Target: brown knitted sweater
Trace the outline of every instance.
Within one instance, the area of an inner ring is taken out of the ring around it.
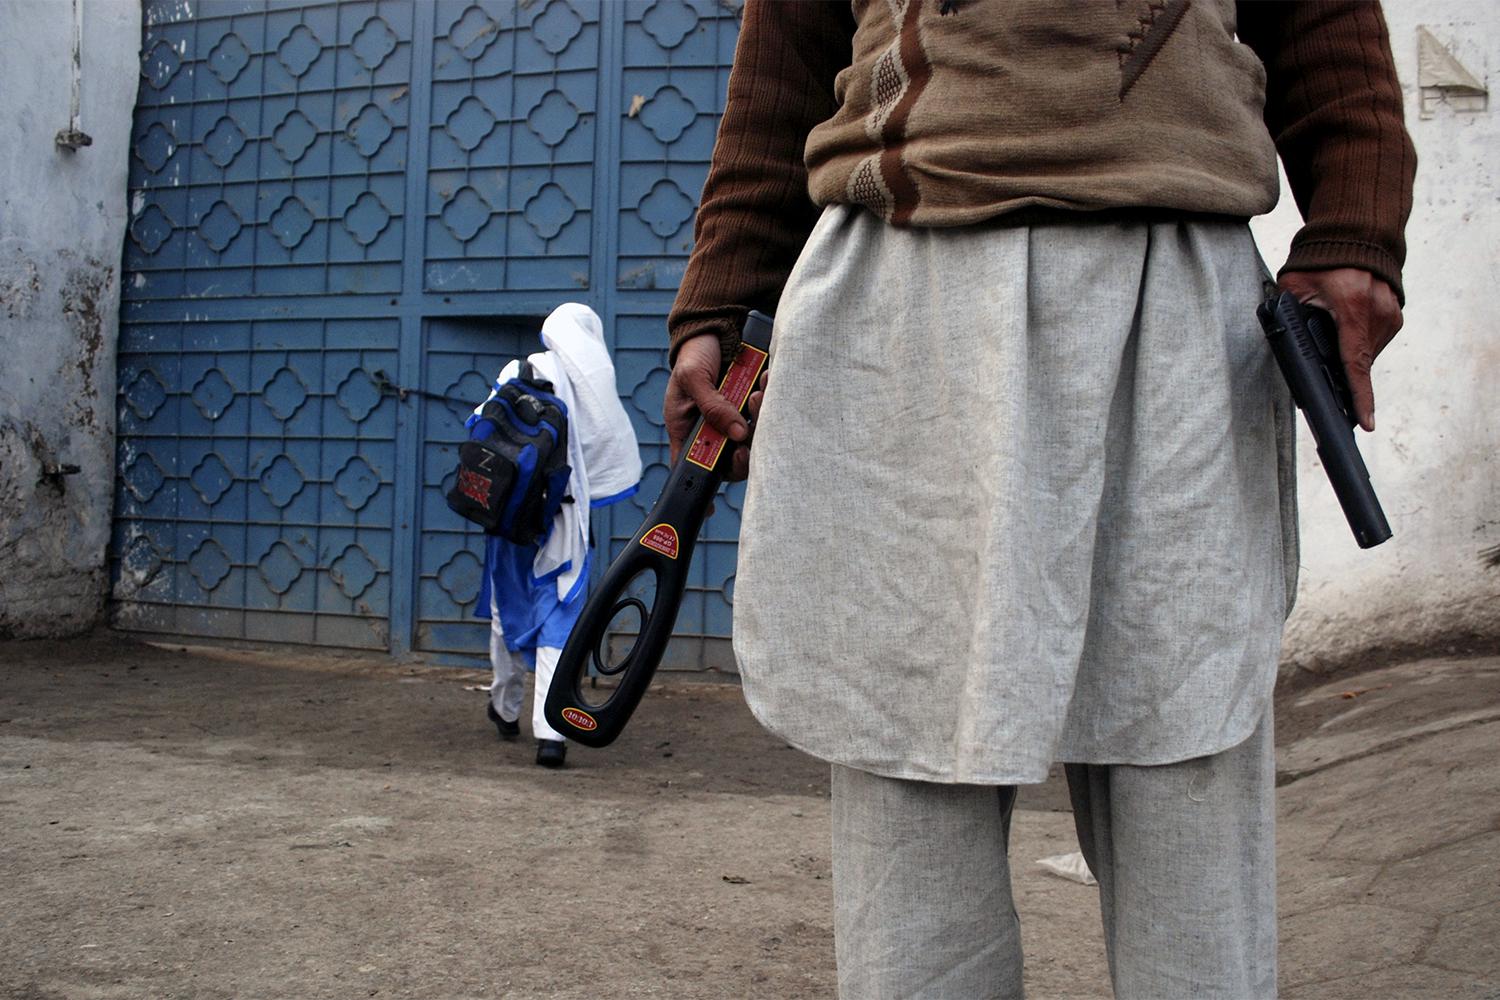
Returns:
[[[1248,2],[1206,0],[747,0],[724,113],[696,224],[696,244],[669,320],[673,349],[688,337],[712,331],[729,352],[748,309],[773,312],[784,283],[823,205],[860,204],[897,226],[954,226],[1012,217],[1125,210],[1248,218],[1275,206],[1279,151],[1304,220],[1284,270],[1362,267],[1390,283],[1398,296],[1416,155],[1403,126],[1401,98],[1380,6],[1367,0]]]

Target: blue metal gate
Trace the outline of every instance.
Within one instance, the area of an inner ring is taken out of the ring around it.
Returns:
[[[666,447],[659,412],[666,376],[664,319],[691,247],[692,220],[725,93],[738,22],[733,0],[345,0],[329,2],[151,0],[146,5],[140,97],[135,117],[119,364],[118,484],[113,545],[113,621],[122,628],[179,635],[279,641],[462,657],[483,653],[486,631],[472,619],[482,544],[442,503],[464,414],[506,358],[537,348],[538,319],[562,301],[585,301],[603,316],[647,472],[640,499],[595,515],[603,562],[626,543],[666,476]],[[727,651],[740,492],[734,489],[707,525],[668,666],[733,668]]]

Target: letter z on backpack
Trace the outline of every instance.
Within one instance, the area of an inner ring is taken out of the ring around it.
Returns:
[[[461,446],[456,482],[446,497],[449,508],[487,531],[520,544],[538,543],[545,538],[562,503],[572,499],[565,496],[571,471],[568,461],[568,417],[566,405],[553,393],[553,384],[538,375],[528,359],[522,361],[518,375],[502,384],[466,422],[470,437]]]

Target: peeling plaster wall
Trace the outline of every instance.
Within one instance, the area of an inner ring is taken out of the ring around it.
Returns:
[[[1405,97],[1406,118],[1419,158],[1413,215],[1408,228],[1409,255],[1404,277],[1407,294],[1404,329],[1374,365],[1377,432],[1357,437],[1395,537],[1370,551],[1356,548],[1304,426],[1299,444],[1302,583],[1284,644],[1284,673],[1328,670],[1353,658],[1500,646],[1500,334],[1500,249],[1496,186],[1500,147],[1500,106],[1471,93],[1422,86],[1417,64],[1422,27],[1480,82],[1491,86],[1490,70],[1500,67],[1500,5],[1460,0],[1384,4]],[[1274,213],[1253,224],[1267,262],[1279,267],[1300,220],[1288,194]]]
[[[60,636],[87,628],[101,617],[107,584],[106,555],[112,510],[115,371],[121,249],[125,226],[129,137],[139,74],[140,4],[134,0],[82,0],[77,124],[94,142],[73,152],[56,147],[53,137],[70,126],[73,102],[75,9],[70,0],[7,0],[0,4],[0,37],[8,41],[8,56],[0,62],[0,89],[7,139],[0,147],[0,503],[0,636]]]

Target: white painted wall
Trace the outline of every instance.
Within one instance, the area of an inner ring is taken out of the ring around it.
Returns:
[[[1488,87],[1492,68],[1500,68],[1500,5],[1486,0],[1388,0],[1385,9],[1405,98],[1406,118],[1419,158],[1405,278],[1405,328],[1375,364],[1376,433],[1357,437],[1395,537],[1368,552],[1355,546],[1304,427],[1299,445],[1302,583],[1284,643],[1284,673],[1327,670],[1354,657],[1500,645],[1500,552],[1489,566],[1479,553],[1500,545],[1500,286],[1500,234],[1496,184],[1500,154],[1500,100],[1491,99],[1484,110],[1460,110],[1484,102],[1452,98],[1418,86],[1418,27],[1424,26]],[[1281,264],[1300,219],[1288,194],[1273,214],[1253,223],[1263,254],[1273,270]]]
[[[115,371],[121,250],[126,221],[126,185],[132,113],[139,76],[140,0],[82,0],[78,125],[94,142],[74,153],[57,148],[53,138],[73,120],[75,9],[73,0],[3,0],[0,4],[0,39],[5,39],[6,57],[0,61],[0,117],[6,140],[0,144],[0,637],[61,635],[85,629],[101,615],[106,587],[106,556],[112,504]],[[77,465],[77,474],[48,476],[49,466]]]

